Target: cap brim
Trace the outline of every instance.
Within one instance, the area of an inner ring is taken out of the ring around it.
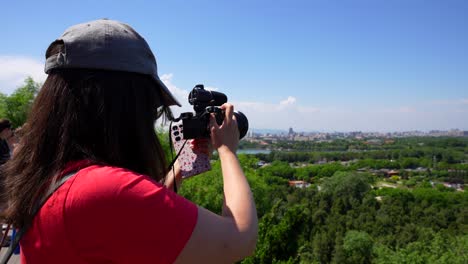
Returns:
[[[172,94],[164,83],[160,80],[158,76],[154,76],[153,74],[153,79],[154,79],[156,83],[161,89],[162,94],[163,98],[164,105],[169,106],[175,105],[182,106]]]

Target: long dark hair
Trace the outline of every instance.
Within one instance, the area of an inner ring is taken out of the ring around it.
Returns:
[[[162,180],[167,171],[164,153],[155,133],[154,122],[161,115],[170,113],[169,108],[161,105],[161,93],[149,76],[132,73],[83,69],[66,69],[53,71],[48,77],[36,98],[25,126],[23,136],[13,158],[2,169],[5,179],[5,192],[2,199],[6,206],[2,216],[9,222],[20,228],[31,216],[31,212],[35,202],[43,195],[48,186],[57,180],[67,163],[73,161],[87,159],[93,162],[126,168],[136,172],[148,175],[158,181]]]

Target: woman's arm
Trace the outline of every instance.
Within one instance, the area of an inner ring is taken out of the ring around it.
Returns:
[[[170,190],[174,190],[174,181],[177,185],[177,189],[181,186],[182,182],[181,171],[180,166],[178,160],[176,160],[170,170],[167,174],[165,178],[164,184],[166,188]]]
[[[210,121],[212,146],[217,149],[220,157],[223,176],[224,191],[225,198],[222,217],[200,207],[198,209],[198,219],[192,235],[176,261],[176,263],[232,263],[252,254],[255,249],[258,227],[258,220],[254,200],[247,181],[238,161],[237,157],[235,153],[239,142],[239,134],[236,121],[233,115],[233,105],[226,104],[221,107],[225,112],[225,120],[221,126],[217,125],[213,116]]]

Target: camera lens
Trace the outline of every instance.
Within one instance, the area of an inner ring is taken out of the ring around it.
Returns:
[[[241,112],[235,111],[234,110],[234,115],[236,118],[237,123],[239,132],[239,138],[242,139],[247,133],[249,126],[247,117]]]

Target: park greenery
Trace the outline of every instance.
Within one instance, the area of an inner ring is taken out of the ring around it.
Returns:
[[[11,95],[0,93],[0,118],[6,118],[10,120],[14,128],[22,126],[26,120],[29,111],[31,107],[33,101],[41,85],[33,80],[31,77],[25,79],[24,84],[16,89]]]
[[[415,137],[383,140],[381,144],[367,144],[368,139],[341,139],[318,142],[310,141],[297,142],[285,140],[271,143],[267,146],[272,152],[252,155],[240,154],[239,160],[252,188],[260,220],[258,245],[254,255],[242,261],[242,263],[468,263],[468,196],[464,190],[468,177],[468,138],[440,137]],[[211,210],[220,212],[223,198],[220,165],[218,158],[214,154],[211,171],[185,181],[180,193],[187,198]],[[290,186],[289,181],[302,180],[311,185],[305,188]],[[243,140],[239,148],[265,147]]]
[[[321,141],[280,141],[269,144],[270,154],[239,154],[238,158],[249,182],[256,202],[259,220],[259,235],[255,254],[245,259],[241,263],[455,263],[468,263],[468,196],[464,189],[468,179],[468,138],[456,138],[416,137],[384,140],[379,144],[368,144],[368,139],[341,139]],[[221,213],[223,198],[223,185],[220,161],[215,153],[212,158],[210,171],[185,180],[179,193],[188,199],[212,211]],[[19,127],[24,123],[32,101],[40,86],[28,77],[23,85],[10,95],[0,94],[0,116],[12,120],[14,127]],[[157,133],[169,161],[172,157],[167,131],[158,128]],[[243,140],[239,148],[262,148],[265,146]],[[291,180],[301,180],[309,184],[301,189],[290,185]]]
[[[385,167],[384,158],[370,158],[376,153],[361,154],[364,162],[353,156],[353,162],[344,165],[329,152],[312,152],[311,156],[328,157],[330,162],[318,164],[295,160],[297,153],[293,152],[288,153],[283,151],[278,153],[250,155],[240,154],[239,160],[252,188],[257,207],[259,219],[259,237],[256,251],[254,255],[246,259],[241,263],[467,263],[468,236],[467,232],[468,196],[464,191],[458,191],[442,184],[445,180],[466,181],[466,164],[456,163],[456,159],[447,164],[448,168],[458,168],[458,174],[452,177],[447,169],[429,167],[417,172],[405,170],[415,166],[406,164],[405,159],[425,157],[424,151],[414,157],[400,149],[401,155],[392,162],[388,162],[399,172],[407,172],[406,176],[395,179],[372,172],[372,168]],[[211,171],[185,181],[180,193],[187,198],[211,210],[220,212],[222,204],[222,181],[219,160],[213,160]],[[302,179],[310,183],[310,187],[298,188],[289,186],[288,181]],[[457,157],[458,147],[445,146],[445,150]],[[442,147],[448,139],[431,139],[430,141]],[[461,148],[466,148],[468,141],[459,139],[464,144]],[[259,166],[265,159],[267,164]],[[404,184],[411,180],[413,184]],[[465,150],[463,158],[468,154]]]

